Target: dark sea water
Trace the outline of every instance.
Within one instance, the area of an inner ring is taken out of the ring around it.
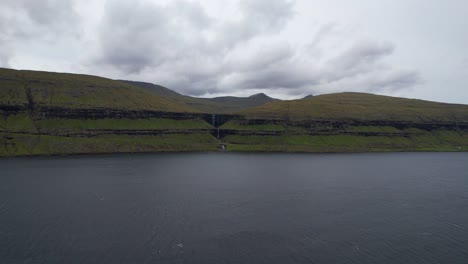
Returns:
[[[196,153],[190,154],[148,154],[0,159],[0,263],[81,263],[111,264],[122,263],[266,263],[270,264],[309,263],[433,263],[468,264],[468,153],[326,154],[260,154]]]

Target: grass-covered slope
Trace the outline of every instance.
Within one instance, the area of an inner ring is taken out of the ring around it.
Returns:
[[[273,135],[264,135],[255,133],[251,134],[246,134],[242,133],[224,136],[223,140],[230,151],[251,151],[284,152],[396,152],[394,151],[403,152],[411,151],[420,152],[427,152],[442,151],[451,152],[468,151],[468,133],[465,131],[454,131],[443,129],[438,130],[426,131],[421,130],[416,132],[407,133],[403,130],[396,133],[379,134],[353,133],[327,133],[320,134],[296,133],[290,132]]]
[[[238,97],[230,96],[210,98],[200,98],[183,95],[163,86],[144,82],[126,81],[120,81],[122,82],[143,88],[157,95],[166,96],[176,101],[181,104],[185,105],[200,112],[209,113],[231,113],[262,105],[269,102],[280,101],[263,94],[257,94],[247,97]]]
[[[197,115],[195,110],[170,98],[156,95],[142,88],[100,77],[85,75],[0,69],[0,156],[41,155],[87,153],[178,151],[216,150],[219,141],[210,134],[212,126]]]
[[[87,75],[16,70],[0,68],[0,105],[7,106],[16,106],[32,108],[42,107],[77,108],[101,108],[131,110],[144,110],[174,112],[191,112],[196,110],[181,104],[170,98],[158,96],[144,89],[105,78]]]
[[[378,151],[468,151],[468,106],[424,101],[359,93],[342,93],[317,96],[298,100],[273,102],[240,112],[244,118],[233,119],[221,126],[225,134],[223,141],[229,145],[229,150],[258,151],[293,151],[316,152],[355,152]]]
[[[243,111],[241,113],[251,119],[286,119],[298,121],[305,120],[348,120],[371,121],[428,122],[468,122],[468,105],[462,105],[441,103],[419,100],[360,93],[339,93],[322,95],[299,100],[284,101],[280,101],[268,103],[261,106]]]
[[[230,96],[210,98],[202,99],[208,101],[213,102],[219,105],[221,109],[224,109],[224,113],[227,112],[236,112],[247,109],[263,105],[269,102],[280,101],[280,100],[272,98],[263,93],[258,93],[260,94],[255,94],[248,97],[236,97]]]

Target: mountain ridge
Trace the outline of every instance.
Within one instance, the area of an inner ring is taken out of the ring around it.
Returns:
[[[279,99],[272,98],[263,93],[256,94],[246,97],[224,96],[219,97],[207,98],[194,97],[181,94],[173,90],[163,86],[151,83],[144,82],[117,80],[122,82],[143,88],[155,94],[171,98],[182,104],[195,109],[201,112],[212,113],[232,113],[243,110],[247,108],[258,106],[268,102],[279,100]]]
[[[58,155],[96,153],[144,152],[213,151],[220,149],[227,151],[306,152],[377,152],[400,151],[468,151],[468,105],[451,104],[362,93],[342,93],[318,95],[306,99],[288,100],[275,100],[263,94],[258,94],[247,97],[221,97],[213,99],[196,98],[182,95],[162,86],[140,82],[138,86],[97,76],[4,69],[0,69],[0,157],[40,155]]]

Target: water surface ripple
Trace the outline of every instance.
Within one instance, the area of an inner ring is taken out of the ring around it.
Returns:
[[[441,263],[468,264],[468,153],[325,154],[261,154],[191,153],[187,154],[147,154],[0,159],[0,263],[86,263],[198,263],[202,264],[239,263],[276,263],[280,264],[297,263]]]

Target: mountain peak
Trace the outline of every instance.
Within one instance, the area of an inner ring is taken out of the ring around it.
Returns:
[[[249,96],[249,98],[272,98],[270,97],[264,93],[259,93]]]

